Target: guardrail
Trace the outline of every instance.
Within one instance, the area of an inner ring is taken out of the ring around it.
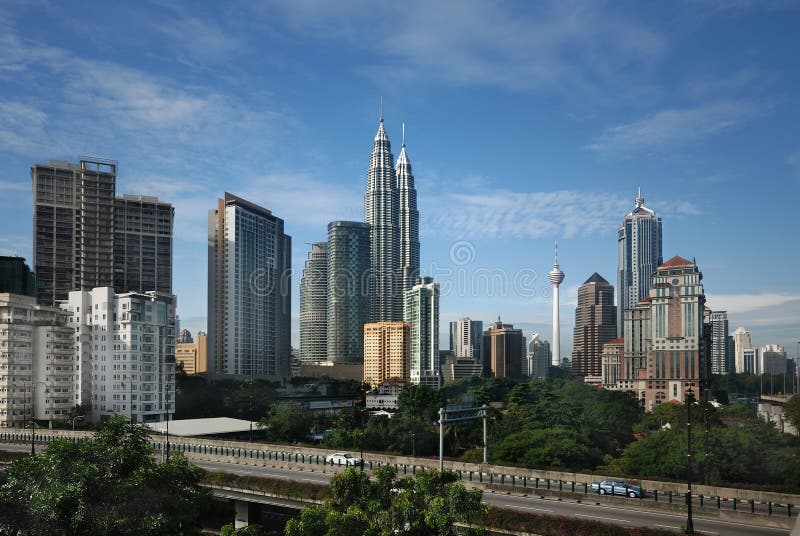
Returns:
[[[446,462],[445,467],[457,473],[463,482],[481,486],[513,489],[522,493],[538,493],[542,492],[599,497],[591,488],[591,483],[605,478],[595,475],[532,470],[455,462]],[[331,451],[320,449],[266,445],[255,446],[250,443],[182,438],[169,441],[170,451],[193,457],[222,461],[233,459],[234,463],[265,465],[275,463],[343,469],[348,465],[326,462],[326,457]],[[693,505],[702,508],[770,516],[796,517],[800,499],[798,495],[719,487],[695,485],[691,500]],[[645,494],[634,499],[624,499],[629,503],[635,501],[687,506],[688,501],[683,484],[643,480],[640,487]],[[371,471],[378,466],[393,465],[401,476],[414,475],[418,472],[437,468],[437,460],[415,460],[410,458],[370,454],[371,460],[364,460],[364,469]],[[41,431],[36,434],[37,443],[46,443],[56,438],[75,439],[91,437],[93,432]],[[30,443],[30,432],[10,432],[0,432],[0,441]],[[166,440],[153,434],[152,444],[157,452],[166,452]],[[602,498],[605,502],[618,500],[613,491]]]

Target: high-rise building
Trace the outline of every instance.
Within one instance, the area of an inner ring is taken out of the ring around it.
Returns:
[[[364,371],[363,382],[375,387],[391,379],[395,379],[408,381],[410,377],[410,327],[408,323],[402,322],[379,322],[364,324]]]
[[[559,285],[563,282],[565,275],[559,268],[558,257],[557,243],[556,243],[553,269],[548,273],[548,278],[553,287],[553,325],[552,366],[559,366],[561,362],[560,347],[560,315],[559,292]]]
[[[405,142],[405,126],[403,125],[402,147],[397,160],[396,171],[399,199],[400,267],[402,273],[403,293],[411,289],[419,278],[420,260],[419,223],[419,214],[417,208],[417,197],[411,164],[407,154]]]
[[[651,409],[656,404],[667,401],[683,402],[688,384],[696,394],[700,392],[701,382],[707,380],[706,373],[708,356],[703,353],[705,296],[702,284],[702,274],[695,263],[676,256],[658,267],[649,293],[652,310],[652,366],[648,367],[647,389],[645,395],[645,407]]]
[[[327,270],[328,282],[327,313],[327,360],[332,363],[363,363],[364,355],[364,325],[369,320],[369,290],[368,281],[370,266],[370,235],[369,226],[363,222],[335,221],[328,224],[328,261]]]
[[[37,305],[35,297],[9,293],[0,293],[0,394],[0,427],[18,427],[27,426],[31,419],[54,421],[65,419],[70,409],[82,401],[77,397],[79,382],[79,362],[74,351],[75,341],[75,329],[68,324],[68,314],[59,308]]]
[[[655,212],[644,206],[645,201],[639,190],[633,211],[626,215],[618,233],[618,269],[617,332],[619,337],[623,336],[624,311],[635,306],[640,300],[648,295],[652,278],[662,261],[662,222]]]
[[[741,354],[742,373],[751,374],[762,374],[763,369],[762,366],[763,365],[760,353],[762,349],[758,348],[743,348]]]
[[[450,323],[450,348],[456,357],[469,357],[482,362],[481,350],[483,334],[483,321],[473,321],[468,317],[464,317]]]
[[[37,297],[37,289],[35,276],[25,262],[25,259],[20,257],[0,256],[0,293],[7,293],[33,297]]]
[[[208,336],[209,372],[212,376],[229,376],[241,378],[259,378],[284,383],[290,375],[290,327],[291,305],[290,279],[291,257],[291,237],[284,233],[284,222],[266,209],[226,192],[223,199],[219,199],[217,207],[209,212],[208,255]]]
[[[116,414],[126,415],[134,422],[156,422],[168,419],[175,410],[175,296],[156,292],[116,294],[111,286],[84,291],[73,291],[61,306],[71,316],[69,326],[74,328],[74,342],[80,365],[80,385],[78,391],[80,403],[91,403],[90,420],[95,422]]]
[[[551,356],[550,345],[548,341],[541,339],[539,333],[533,333],[528,343],[527,362],[527,376],[531,378],[547,378],[549,375],[549,369],[551,365]]]
[[[370,322],[399,321],[402,317],[402,268],[400,264],[399,193],[393,157],[389,140],[384,129],[383,118],[381,114],[378,130],[375,137],[367,175],[367,185],[364,204],[365,212],[365,221],[370,227],[370,263],[369,286]]]
[[[441,382],[439,355],[439,283],[434,283],[431,277],[422,277],[414,287],[405,293],[404,314],[404,321],[410,325],[410,379],[411,383],[427,385],[435,389],[439,389]]]
[[[171,204],[159,201],[157,197],[135,195],[125,195],[114,200],[114,288],[117,293],[154,291],[168,294],[172,294],[172,268],[174,208]]]
[[[751,334],[746,328],[739,326],[734,331],[732,335],[734,344],[735,373],[742,373],[746,372],[753,373],[755,367],[745,367],[744,350],[753,348]]]
[[[504,324],[499,320],[492,324],[489,329],[484,332],[483,342],[484,362],[484,375],[501,378],[521,378],[523,357],[526,353],[526,341],[521,329],[516,329],[510,324]]]
[[[188,329],[181,329],[176,340],[178,344],[186,343],[190,343],[194,342],[193,337],[191,333]],[[178,325],[177,314],[176,317],[176,330]]]
[[[176,366],[181,363],[186,374],[195,374],[204,373],[208,370],[207,347],[207,335],[202,331],[198,333],[196,340],[191,340],[184,342],[178,342],[175,349],[176,355]]]
[[[768,344],[760,349],[761,373],[766,374],[778,375],[785,374],[787,370],[787,357],[785,349],[781,346],[776,344]]]
[[[728,320],[726,311],[716,311],[711,313],[710,317],[711,327],[711,374],[726,374],[731,371],[728,368],[729,361],[728,359],[729,353],[729,331]]]
[[[571,365],[573,375],[578,377],[601,376],[602,366],[603,345],[616,338],[616,308],[614,304],[614,287],[595,271],[578,290],[578,299],[575,315],[574,342]]]
[[[113,286],[115,182],[117,165],[115,161],[97,158],[81,158],[78,164],[58,161],[35,165],[31,169],[33,188],[33,266],[37,277],[39,302],[44,305],[55,305],[57,301],[66,300],[70,291],[74,290]]]
[[[624,339],[619,338],[603,344],[602,357],[602,362],[601,385],[605,388],[616,389],[620,378],[620,373],[624,356]]]
[[[327,313],[328,291],[328,255],[326,242],[311,243],[311,249],[308,254],[302,276],[300,286],[300,363],[306,363],[324,361],[327,356]]]

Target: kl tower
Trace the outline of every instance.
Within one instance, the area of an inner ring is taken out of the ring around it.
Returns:
[[[557,241],[555,244],[555,258],[552,271],[549,272],[548,277],[553,286],[553,327],[551,363],[554,366],[560,366],[560,328],[559,305],[559,286],[564,279],[565,275],[559,268],[558,259]]]

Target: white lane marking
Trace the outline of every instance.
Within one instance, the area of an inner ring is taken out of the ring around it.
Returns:
[[[679,529],[682,527],[675,526],[658,524],[654,524],[654,526],[672,529]]]
[[[592,515],[574,514],[577,517],[584,517],[589,518],[606,520],[619,522],[630,523],[631,523],[631,521],[623,519],[604,517]]]
[[[546,512],[552,512],[552,510],[547,509],[535,508],[531,507],[517,506],[510,504],[503,504],[502,506],[516,509],[527,510]]]

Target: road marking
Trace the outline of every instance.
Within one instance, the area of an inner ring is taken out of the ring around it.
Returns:
[[[518,506],[510,504],[504,504],[501,506],[508,507],[513,509],[528,510],[546,512],[553,512],[551,511],[553,510],[536,508],[532,507]]]
[[[681,527],[666,525],[658,524],[654,524],[654,526],[666,528],[675,529],[680,529]]]
[[[619,522],[630,523],[631,523],[631,521],[623,519],[604,517],[592,515],[577,514],[573,514],[577,517],[584,517],[589,518],[606,520]]]

